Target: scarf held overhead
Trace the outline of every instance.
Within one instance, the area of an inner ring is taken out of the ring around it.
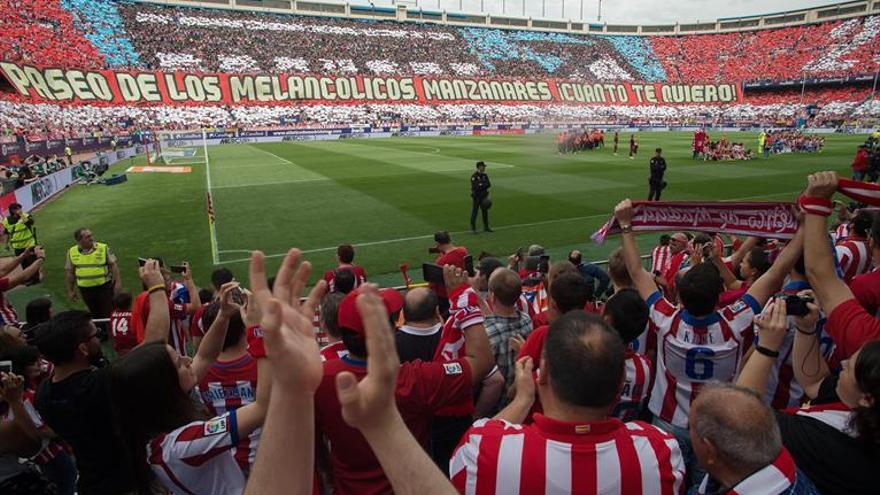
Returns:
[[[632,230],[640,232],[685,230],[753,236],[781,239],[791,239],[799,227],[797,206],[792,203],[766,202],[633,202],[635,213],[632,220]],[[590,237],[596,244],[602,244],[607,236],[621,233],[620,226],[614,216]],[[880,200],[880,190],[877,198]]]

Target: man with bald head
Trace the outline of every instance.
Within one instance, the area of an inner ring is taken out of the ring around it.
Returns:
[[[680,493],[684,475],[684,465],[678,444],[672,436],[640,420],[625,424],[607,414],[618,398],[624,379],[624,344],[619,335],[597,316],[576,309],[557,319],[551,326],[539,364],[528,357],[516,363],[516,395],[512,402],[494,418],[477,420],[464,436],[450,463],[450,478],[460,493],[469,493],[472,486],[486,487],[483,492],[510,495],[528,495],[538,493],[573,494],[615,493],[634,494]],[[545,412],[534,414],[534,423],[522,425],[535,399],[536,388]],[[532,377],[534,368],[540,366],[537,382]]]
[[[438,344],[440,340],[443,321],[440,315],[438,297],[436,293],[427,288],[417,288],[409,291],[404,298],[404,306],[403,310],[405,322],[398,330],[395,335],[399,356],[402,363],[419,359],[426,362],[432,361]]]
[[[782,444],[780,431],[773,413],[760,396],[750,390],[732,385],[719,383],[705,386],[691,406],[689,426],[691,442],[698,461],[708,473],[699,488],[698,494],[733,494],[758,493],[770,495],[810,495],[819,493],[811,481],[796,468],[794,461]]]
[[[513,384],[515,353],[511,350],[509,342],[512,337],[526,338],[533,330],[532,321],[528,313],[517,308],[522,291],[522,281],[518,273],[508,268],[497,268],[489,278],[488,302],[492,313],[486,316],[484,323],[495,362],[505,379],[506,388]]]

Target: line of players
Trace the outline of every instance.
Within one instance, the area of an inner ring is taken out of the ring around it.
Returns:
[[[604,148],[604,143],[605,131],[600,129],[593,129],[589,131],[582,129],[577,130],[565,131],[556,134],[556,141],[559,154],[576,153],[585,150],[591,150],[600,148]],[[635,134],[631,134],[629,141],[629,158],[634,159],[638,151],[638,141],[635,136]],[[619,144],[619,133],[615,130],[613,138],[613,153],[617,157]]]

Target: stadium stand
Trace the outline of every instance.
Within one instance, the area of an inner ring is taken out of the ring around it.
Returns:
[[[16,94],[0,91],[0,121],[5,128],[41,133],[73,135],[98,129],[119,130],[136,126],[179,128],[193,125],[240,126],[323,125],[382,122],[411,123],[471,122],[589,122],[598,124],[661,123],[728,123],[738,125],[838,125],[848,120],[877,118],[867,82],[841,85],[773,88],[772,82],[827,78],[870,77],[878,70],[880,15],[752,31],[672,36],[594,35],[285,15],[235,10],[202,9],[110,0],[41,0],[34,2],[6,2],[0,6],[4,33],[0,38],[0,58],[16,63],[82,69],[102,68],[206,72],[424,77],[551,78],[588,82],[721,83],[770,82],[770,89],[747,89],[739,102],[727,104],[623,105],[581,105],[532,102],[513,105],[482,103],[417,104],[413,103],[331,105],[324,101],[280,106],[200,105],[194,102],[116,106],[95,102],[69,107],[38,104]],[[805,114],[806,106],[816,105],[810,116]]]

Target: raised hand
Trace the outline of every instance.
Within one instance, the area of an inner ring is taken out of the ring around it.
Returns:
[[[233,301],[233,291],[237,289],[240,290],[239,283],[234,281],[226,283],[221,286],[219,299],[220,305],[220,311],[225,317],[230,318],[241,311],[241,306]]]
[[[808,302],[807,306],[809,313],[803,316],[797,316],[793,317],[797,329],[804,333],[815,333],[816,325],[820,317],[820,307],[813,302]],[[815,302],[815,295],[812,290],[806,290],[798,293],[798,296],[803,297],[811,297]]]
[[[142,281],[148,288],[160,285],[165,285],[165,281],[161,271],[157,260],[149,259],[144,265],[139,268],[139,275]]]
[[[0,397],[10,403],[19,403],[22,399],[24,384],[24,377],[10,373],[0,373]]]
[[[368,353],[367,376],[359,382],[351,372],[342,372],[336,376],[336,386],[343,417],[348,424],[363,431],[371,431],[381,429],[400,416],[395,401],[396,380],[400,364],[396,350],[394,337],[388,319],[386,309],[375,284],[365,284],[359,289],[361,293],[356,302],[358,310],[364,323]]]
[[[467,272],[453,265],[445,265],[443,268],[445,285],[447,290],[451,290],[463,284],[468,282],[468,276]]]
[[[253,294],[248,303],[258,305],[252,310],[262,312],[261,324],[266,346],[266,352],[273,366],[273,376],[278,384],[303,392],[313,393],[320,383],[322,376],[322,366],[317,342],[314,333],[313,320],[316,308],[326,291],[326,282],[322,280],[315,285],[305,303],[301,303],[299,296],[307,283],[311,269],[310,262],[300,262],[301,252],[297,249],[291,249],[286,256],[277,274],[273,292],[268,289],[265,267],[265,258],[262,252],[257,251],[252,254],[250,269],[250,284]]]
[[[635,210],[630,199],[625,199],[617,204],[614,210],[614,217],[621,225],[631,225],[632,219],[635,213]]]
[[[758,329],[758,337],[761,346],[773,351],[778,351],[783,342],[787,332],[787,311],[785,299],[777,298],[770,301],[762,314],[755,316],[754,322]]]
[[[830,199],[838,189],[838,177],[836,172],[825,171],[812,174],[808,177],[808,185],[805,194],[811,197],[816,197]]]

